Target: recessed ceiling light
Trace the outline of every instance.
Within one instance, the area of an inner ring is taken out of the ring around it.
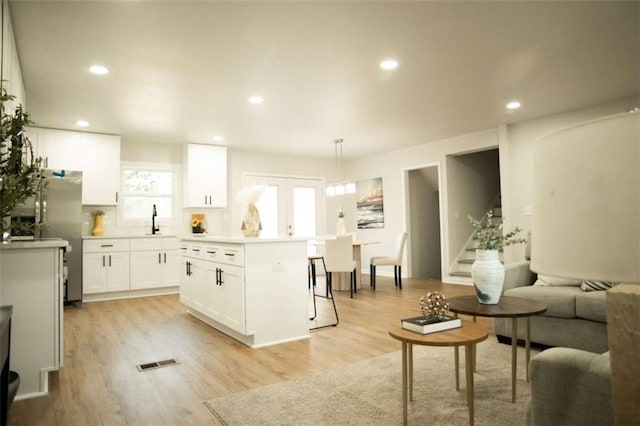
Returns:
[[[94,65],[89,68],[89,69],[91,73],[98,75],[105,75],[109,73],[109,70],[105,67],[101,65]]]
[[[217,135],[213,137],[213,140],[217,142],[219,142],[224,141],[224,137],[219,135]]]
[[[90,125],[89,122],[88,122],[84,120],[77,120],[75,124],[80,127],[88,127]]]
[[[515,110],[520,108],[521,106],[520,102],[518,101],[512,101],[506,104],[506,108],[510,110]]]
[[[387,60],[383,60],[380,64],[380,68],[381,68],[385,70],[392,70],[397,68],[398,66],[398,61],[394,59],[385,59]]]
[[[256,96],[251,96],[248,100],[250,103],[255,104],[260,104],[264,102],[264,101],[263,97],[255,95]]]

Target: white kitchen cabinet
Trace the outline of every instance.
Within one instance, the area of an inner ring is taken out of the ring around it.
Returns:
[[[214,248],[205,247],[205,276],[204,313],[211,318],[240,333],[245,334],[246,330],[245,325],[244,268],[230,263],[239,258],[243,246],[236,246],[226,247],[214,246]],[[233,255],[232,261],[227,260]],[[219,262],[213,259],[220,259]]]
[[[120,136],[89,133],[82,133],[81,168],[83,172],[83,190],[82,201],[83,205],[117,205],[120,180]]]
[[[205,276],[203,253],[203,244],[186,244],[184,243],[180,245],[180,250],[182,254],[181,265],[180,298],[181,302],[194,309],[200,312],[204,312]]]
[[[227,151],[226,147],[221,146],[194,144],[187,144],[185,150],[185,177],[184,181],[185,199],[185,207],[212,208],[227,207]]]
[[[166,238],[151,238],[131,239],[130,244],[130,270],[131,275],[130,288],[133,290],[142,289],[159,288],[179,285],[180,279],[178,242],[177,238]]]
[[[64,311],[63,307],[64,265],[63,253],[69,244],[62,240],[23,241],[0,244],[1,259],[0,288],[0,305],[13,305],[10,352],[11,368],[20,375],[20,385],[17,393],[18,399],[42,396],[48,392],[49,377],[48,372],[58,370],[64,364]]]
[[[43,164],[44,168],[59,170],[78,170],[83,172],[83,180],[82,203],[86,205],[116,205],[120,179],[120,136],[31,127],[27,129],[27,134],[34,147],[34,156],[43,158]]]
[[[288,238],[264,239],[222,236],[182,237],[181,242],[183,273],[180,298],[191,315],[245,344],[255,348],[309,337],[308,307],[307,268],[306,240]],[[193,279],[194,261],[203,262],[204,272],[204,294],[200,290],[200,277]],[[194,245],[200,249],[197,253],[192,252]],[[191,276],[187,272],[191,263]]]
[[[130,278],[129,239],[93,239],[95,240],[83,241],[83,293],[86,294],[125,291],[130,289]]]

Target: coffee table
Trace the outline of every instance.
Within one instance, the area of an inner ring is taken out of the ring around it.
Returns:
[[[497,304],[481,304],[475,295],[463,296],[447,299],[450,311],[459,314],[472,315],[475,323],[477,316],[497,318],[511,318],[512,328],[512,403],[516,401],[516,387],[517,345],[517,317],[526,317],[526,380],[529,381],[530,341],[530,317],[544,313],[548,307],[545,304],[531,299],[506,296],[502,296]],[[456,373],[456,388],[459,389],[458,365],[459,365],[457,347],[455,351]]]
[[[407,413],[408,399],[413,401],[413,345],[440,346],[465,346],[465,365],[467,400],[469,412],[469,424],[474,425],[474,405],[473,372],[472,360],[475,352],[476,343],[486,340],[488,336],[486,328],[472,322],[463,320],[462,327],[424,335],[403,329],[399,321],[389,326],[388,332],[390,336],[402,343],[402,374],[403,424],[407,425]]]

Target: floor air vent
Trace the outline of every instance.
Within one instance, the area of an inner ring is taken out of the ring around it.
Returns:
[[[173,359],[161,360],[163,361],[158,361],[142,364],[140,364],[136,366],[139,371],[146,371],[172,365],[174,365],[178,364],[178,361],[172,358]]]

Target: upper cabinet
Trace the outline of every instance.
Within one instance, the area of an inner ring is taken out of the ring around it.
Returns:
[[[31,127],[27,129],[27,134],[34,147],[34,156],[43,158],[43,167],[48,169],[61,170],[78,170],[83,172],[82,204],[87,205],[116,205],[119,187],[120,171],[120,140],[119,136]]]
[[[227,151],[226,147],[221,146],[194,144],[186,144],[185,153],[185,207],[210,208],[227,207]]]

